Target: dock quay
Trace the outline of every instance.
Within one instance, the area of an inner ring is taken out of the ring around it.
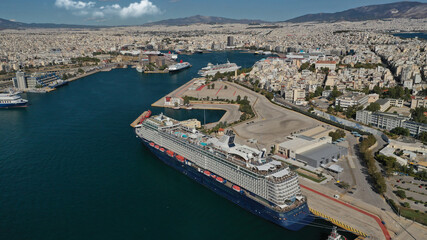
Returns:
[[[145,71],[143,72],[149,74],[152,73],[169,73],[169,70],[165,69],[166,70],[161,70],[149,71]]]
[[[395,225],[397,216],[391,216],[386,212],[381,210],[376,207],[357,199],[352,199],[348,196],[338,199],[333,197],[336,193],[327,187],[316,184],[302,178],[300,178],[301,187],[304,195],[306,195],[308,199],[308,204],[310,208],[314,210],[313,214],[318,215],[334,224],[347,230],[351,231],[360,236],[366,236],[370,239],[384,239],[388,240],[397,235],[396,233],[402,229]]]
[[[138,118],[133,121],[130,125],[132,128],[135,128],[136,124],[137,126],[141,120],[141,118],[143,118],[148,112],[149,111],[144,111]]]
[[[321,212],[311,208],[309,208],[312,213],[318,217],[320,217],[334,224],[335,225],[353,233],[359,236],[358,240],[359,239],[363,239],[367,237],[367,234],[364,233],[359,230],[352,227],[340,221],[326,215]]]

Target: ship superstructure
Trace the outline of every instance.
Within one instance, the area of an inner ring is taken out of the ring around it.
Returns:
[[[301,194],[297,175],[293,172],[283,163],[268,157],[265,149],[261,150],[234,143],[234,133],[230,131],[220,138],[208,136],[194,129],[181,125],[180,122],[160,114],[149,118],[144,117],[140,124],[135,126],[136,134],[151,151],[164,162],[174,167],[195,180],[251,212],[288,229],[296,230],[313,221],[307,206],[306,197]]]
[[[212,76],[216,74],[218,72],[220,73],[231,72],[235,71],[241,68],[241,67],[236,65],[235,63],[230,63],[228,60],[227,63],[222,64],[218,64],[214,65],[212,63],[208,63],[208,65],[200,70],[198,73],[199,75],[204,76],[208,76],[208,75]]]

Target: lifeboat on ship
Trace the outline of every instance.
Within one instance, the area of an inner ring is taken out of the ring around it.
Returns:
[[[159,145],[155,145],[155,148],[159,150],[160,148],[160,146]]]
[[[212,174],[208,171],[206,169],[203,173],[207,176],[210,176]]]
[[[217,176],[219,177],[216,177],[216,180],[221,183],[225,183],[225,180],[221,177]]]
[[[238,185],[233,185],[232,189],[233,187],[233,191],[234,190],[238,192],[242,192],[242,191],[241,187],[237,186]]]
[[[170,150],[168,150],[166,151],[167,155],[170,155],[168,156],[172,157],[174,156],[174,152]]]
[[[178,161],[181,161],[179,162],[184,163],[184,159],[185,160],[183,156],[179,155],[176,156],[176,157]]]
[[[164,152],[165,150],[162,146],[160,149],[161,152]]]
[[[149,145],[152,147],[154,147],[155,146],[154,142],[151,142]]]
[[[211,173],[211,177],[215,179],[216,179],[216,175],[212,174]]]

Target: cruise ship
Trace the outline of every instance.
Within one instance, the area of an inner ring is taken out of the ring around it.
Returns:
[[[243,145],[239,145],[234,142],[235,135],[232,131],[228,131],[221,138],[217,138],[205,135],[195,129],[190,128],[185,124],[161,114],[152,117],[149,111],[143,114],[140,120],[135,121],[132,125],[135,129],[136,135],[148,149],[162,161],[192,179],[250,212],[287,229],[297,231],[313,221],[313,217],[309,211],[306,197],[302,195],[297,174],[289,169],[284,163],[268,157],[265,149],[259,150]]]
[[[187,62],[182,62],[182,59],[181,62],[170,66],[168,68],[169,72],[174,72],[178,71],[191,67],[191,64]]]
[[[222,73],[228,72],[232,72],[241,68],[241,67],[236,65],[235,63],[230,63],[228,60],[227,63],[222,64],[218,64],[214,65],[212,63],[208,63],[208,65],[200,70],[198,73],[199,75],[204,76],[210,75],[212,76],[216,74],[217,72]]]
[[[0,108],[9,108],[26,107],[28,102],[28,100],[24,99],[17,93],[10,92],[8,93],[0,93]]]

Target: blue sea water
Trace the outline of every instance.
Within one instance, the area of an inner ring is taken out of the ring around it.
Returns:
[[[0,239],[38,240],[61,239],[201,239],[325,239],[330,231],[331,224],[320,220],[298,232],[288,231],[251,214],[219,196],[159,161],[139,142],[129,124],[158,99],[194,77],[199,69],[209,62],[220,63],[228,59],[244,67],[249,67],[262,56],[238,52],[219,52],[215,53],[182,56],[183,60],[191,63],[194,67],[176,74],[140,74],[134,69],[117,69],[92,75],[73,82],[68,85],[48,94],[23,94],[31,103],[27,109],[0,110]],[[194,118],[203,119],[203,110],[179,110],[151,108],[154,113],[164,113],[178,119]],[[221,119],[223,111],[206,111],[207,123]]]
[[[418,37],[420,39],[427,39],[427,33],[423,32],[419,32],[415,33],[400,33],[394,34],[392,35],[404,38],[413,38]]]

